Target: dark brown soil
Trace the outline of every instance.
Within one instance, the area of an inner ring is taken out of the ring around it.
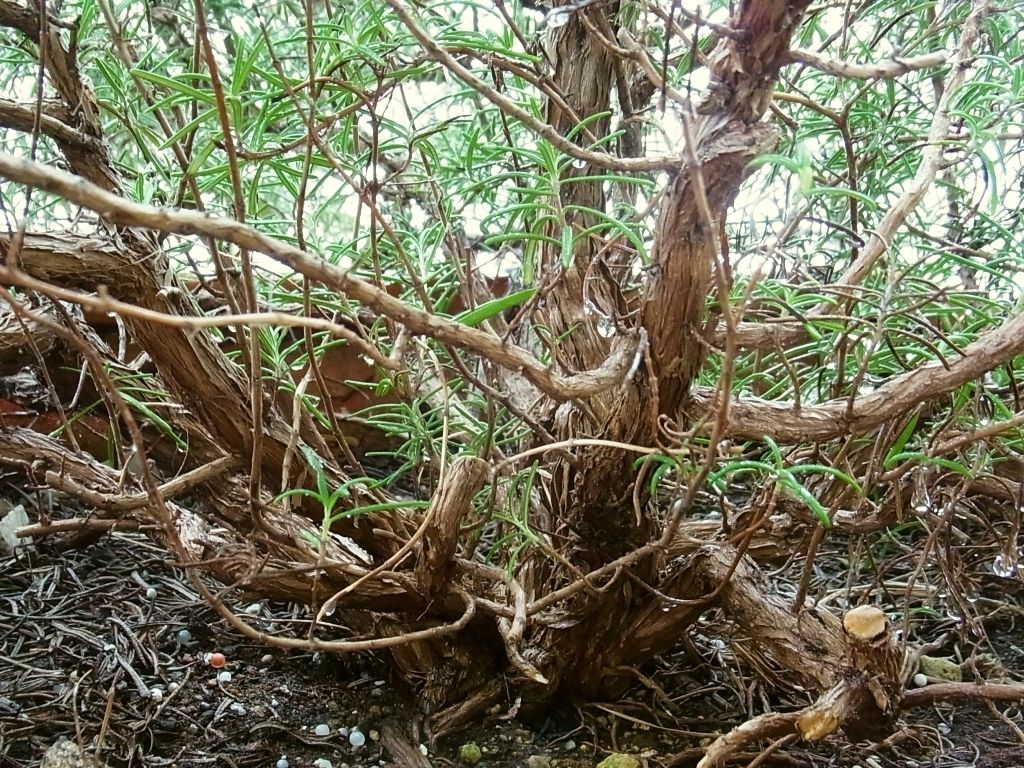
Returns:
[[[166,554],[138,534],[113,534],[84,549],[60,552],[44,547],[0,560],[0,766],[35,767],[46,748],[65,737],[111,766],[274,766],[284,757],[293,768],[329,759],[334,768],[407,764],[384,745],[388,734],[399,734],[410,749],[427,748],[426,765],[455,765],[461,745],[474,741],[482,750],[481,766],[593,766],[613,751],[629,752],[647,766],[695,766],[712,736],[772,707],[799,706],[800,702],[775,702],[712,634],[713,623],[692,635],[688,651],[638,672],[638,684],[625,701],[564,706],[540,722],[520,723],[512,700],[458,739],[434,745],[418,733],[418,708],[410,692],[390,675],[385,659],[366,655],[340,657],[302,653],[288,654],[246,643],[226,627],[166,561]],[[1021,768],[1024,764],[1020,709],[1003,706],[999,709],[948,707],[910,713],[906,728],[883,745],[849,745],[838,738],[820,745],[787,744],[758,765],[882,768]],[[255,603],[237,608],[270,632],[307,618],[303,607]],[[1024,632],[1008,621],[996,644],[1011,671],[1024,652]],[[222,651],[232,679],[220,682],[204,655]],[[341,729],[361,729],[367,744],[354,750]],[[330,726],[329,736],[316,736],[317,724]],[[183,643],[179,632],[187,628],[192,640]],[[160,701],[149,693],[159,688]]]

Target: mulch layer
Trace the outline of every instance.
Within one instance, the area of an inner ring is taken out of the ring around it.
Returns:
[[[638,687],[624,701],[567,706],[540,722],[518,722],[513,701],[453,741],[421,745],[411,736],[418,712],[413,694],[389,674],[386,658],[284,652],[254,645],[231,631],[167,562],[168,554],[139,534],[116,533],[80,549],[58,551],[44,545],[0,558],[0,766],[36,767],[46,750],[66,738],[87,758],[82,765],[137,766],[241,766],[343,768],[413,764],[407,748],[416,750],[416,766],[456,766],[461,748],[471,741],[481,748],[480,767],[592,767],[614,750],[631,754],[644,766],[694,766],[704,752],[700,747],[717,734],[784,702],[774,702],[714,633],[714,615],[692,634],[686,652],[637,670]],[[850,745],[839,738],[811,746],[786,743],[770,755],[749,754],[740,765],[866,768],[1024,768],[1024,717],[1016,706],[995,708],[951,706],[910,713],[906,726],[883,745]],[[235,607],[270,633],[308,618],[302,606],[256,602]],[[1009,619],[992,642],[1010,673],[1020,680],[1024,627]],[[219,670],[209,664],[209,653],[223,653],[226,665]]]

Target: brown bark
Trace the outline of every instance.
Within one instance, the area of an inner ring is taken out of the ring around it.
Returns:
[[[120,189],[120,177],[111,165],[108,149],[104,141],[99,111],[95,96],[82,79],[77,60],[77,50],[63,42],[61,31],[70,28],[47,13],[41,15],[36,7],[30,7],[6,0],[0,0],[0,26],[16,29],[37,44],[43,57],[41,62],[48,75],[48,80],[59,94],[62,105],[48,109],[48,117],[66,112],[74,124],[67,128],[75,133],[69,134],[47,122],[43,132],[54,137],[70,166],[85,179],[108,191],[118,193]]]
[[[620,388],[591,398],[579,406],[565,405],[555,413],[553,433],[561,437],[592,435],[610,440],[648,444],[658,441],[658,415],[676,418],[704,359],[707,298],[716,256],[720,221],[744,178],[749,162],[774,144],[775,129],[758,122],[768,105],[778,70],[807,3],[762,2],[743,5],[734,23],[749,34],[744,44],[725,43],[711,68],[712,96],[693,119],[694,146],[689,148],[700,166],[678,170],[660,207],[650,280],[639,311],[629,321],[625,315],[626,300],[613,268],[589,240],[575,244],[572,264],[562,271],[557,248],[548,248],[544,262],[553,283],[547,293],[545,320],[558,335],[567,334],[552,355],[563,367],[586,368],[607,354],[607,335],[639,327],[649,341],[650,355],[636,365],[636,374]],[[575,452],[573,462],[555,462],[546,504],[552,532],[571,562],[584,571],[593,570],[651,541],[656,529],[643,480],[636,477],[631,460],[616,448],[585,447]],[[625,659],[643,658],[673,640],[697,613],[663,612],[652,594],[625,579],[606,585],[599,596],[577,596],[565,610],[574,626],[570,631],[536,630],[532,640],[549,666],[540,669],[566,687],[592,696],[610,685],[605,673]],[[569,22],[551,35],[553,78],[576,115],[570,122],[566,110],[552,98],[547,106],[549,123],[565,135],[581,119],[605,110],[615,74],[607,40],[615,37],[613,8],[573,12]],[[602,210],[605,203],[600,183],[578,183],[590,167],[570,168],[563,175],[575,183],[562,185],[561,207],[586,206]],[[631,564],[630,571],[640,582],[658,583],[656,558],[646,556]],[[630,638],[628,652],[587,642],[593,636]],[[547,565],[546,590],[563,585],[570,575]],[[609,125],[603,119],[587,126],[600,140]],[[566,656],[574,657],[572,669],[560,669]],[[601,29],[608,32],[605,42],[597,39]],[[589,223],[567,219],[576,228]],[[675,583],[676,591],[693,592],[689,589]]]
[[[853,740],[880,740],[891,734],[900,708],[904,683],[902,676],[903,657],[882,611],[873,606],[862,606],[847,612],[843,621],[846,645],[846,657],[837,683],[820,697],[816,703],[803,712],[797,721],[797,729],[805,740],[820,740],[840,728]]]
[[[697,768],[716,768],[741,749],[757,741],[797,735],[808,741],[821,740],[841,729],[853,740],[881,740],[892,733],[903,696],[903,653],[896,643],[884,614],[875,606],[862,606],[849,611],[844,617],[842,638],[829,630],[828,648],[809,646],[803,659],[788,653],[792,641],[784,640],[781,647],[788,649],[780,658],[787,657],[787,664],[798,664],[792,671],[803,673],[804,680],[812,682],[811,691],[824,691],[814,703],[797,713],[768,713],[748,721],[717,739],[709,747]],[[774,612],[780,621],[786,622],[784,609],[757,607],[754,612],[768,615]],[[775,646],[775,641],[761,637],[758,629],[758,642],[768,640],[767,647]],[[794,631],[806,631],[813,623],[804,623]]]
[[[289,511],[267,493],[254,495],[244,468],[260,434],[259,467],[275,492],[283,465],[293,462],[283,485],[307,485],[315,472],[294,449],[301,439],[321,450],[329,487],[345,479],[341,464],[309,423],[293,428],[276,399],[230,360],[207,330],[166,325],[141,312],[126,318],[133,341],[150,355],[158,378],[182,407],[171,419],[191,445],[180,463],[197,471],[218,462],[226,473],[203,477],[203,503],[191,511],[170,502],[172,530],[156,530],[158,539],[176,533],[195,562],[225,583],[269,597],[320,604],[338,595],[347,628],[379,638],[398,639],[412,626],[466,618],[455,632],[397,645],[391,652],[405,676],[418,680],[436,733],[449,730],[502,698],[510,680],[531,705],[566,692],[594,696],[623,690],[622,668],[669,649],[710,605],[723,609],[737,654],[767,675],[784,671],[792,684],[824,695],[799,720],[773,717],[734,742],[797,723],[806,737],[820,737],[840,726],[852,735],[876,735],[890,725],[900,705],[899,658],[887,628],[854,611],[842,627],[836,617],[809,604],[793,607],[774,592],[751,558],[725,543],[686,551],[680,541],[654,544],[662,520],[650,499],[646,480],[620,446],[588,445],[545,457],[536,488],[521,490],[535,544],[508,570],[459,560],[459,537],[491,465],[477,458],[459,458],[446,468],[429,510],[362,515],[338,521],[322,543],[315,502]],[[0,0],[0,23],[47,42],[43,64],[62,102],[47,105],[39,128],[57,142],[76,178],[26,161],[0,157],[3,174],[89,207],[113,226],[85,239],[63,234],[29,235],[15,253],[13,237],[0,237],[0,250],[11,285],[25,274],[59,285],[122,299],[142,310],[178,319],[201,315],[192,295],[173,273],[154,233],[201,234],[268,255],[384,317],[403,333],[425,335],[502,367],[528,394],[517,396],[555,436],[658,445],[663,418],[687,427],[716,406],[693,388],[713,325],[706,308],[713,287],[722,221],[753,159],[773,146],[776,131],[762,120],[807,1],[751,0],[739,4],[732,25],[737,34],[721,41],[710,64],[711,95],[686,121],[691,140],[661,202],[648,280],[639,300],[626,297],[628,258],[615,255],[612,239],[590,232],[607,206],[603,181],[585,178],[606,163],[600,156],[565,166],[554,201],[574,239],[570,254],[549,245],[539,254],[542,277],[535,317],[549,328],[550,365],[498,335],[413,307],[389,290],[236,221],[133,204],[119,196],[120,182],[106,152],[96,107],[55,21]],[[549,30],[550,85],[543,136],[565,153],[605,145],[612,87],[624,88],[616,23],[618,3],[567,5],[568,23]],[[812,409],[740,401],[734,405],[726,433],[744,438],[783,434],[794,440],[869,430],[934,389],[936,376],[947,390],[1024,348],[1016,319],[977,342],[973,358],[907,375],[871,396]],[[0,428],[0,462],[98,508],[97,516],[152,530],[161,510],[130,477],[24,429]],[[0,122],[24,130],[29,118],[23,105],[0,101]],[[22,350],[13,355],[0,332],[0,366],[27,361]],[[251,397],[265,398],[262,423],[253,423]],[[575,584],[580,587],[541,609],[537,602]],[[172,497],[191,485],[169,481],[159,491]],[[448,52],[423,44],[454,72]],[[870,715],[884,727],[874,731],[862,722]],[[545,232],[555,242],[564,239],[557,226]],[[648,83],[632,93],[655,93]]]
[[[703,363],[706,352],[705,309],[717,248],[718,228],[744,177],[749,162],[772,147],[776,139],[775,130],[767,125],[745,126],[737,122],[720,138],[712,138],[701,143],[695,150],[700,161],[699,169],[681,171],[672,182],[659,216],[656,241],[652,260],[655,266],[643,310],[643,324],[649,333],[654,372],[658,382],[659,412],[674,417],[689,393],[691,384]],[[707,221],[697,203],[699,193],[693,180],[696,173],[701,176],[712,219]],[[729,120],[729,116],[715,113],[712,121]]]
[[[558,246],[546,246],[541,257],[545,286],[542,316],[556,341],[552,348],[552,358],[569,371],[590,368],[608,357],[612,337],[628,332],[623,293],[616,275],[614,258],[608,255],[602,238],[581,235],[600,221],[591,211],[605,211],[604,183],[599,180],[586,180],[599,170],[590,164],[569,163],[561,175],[558,206],[565,214],[565,223],[576,237],[568,266],[562,264],[564,255]],[[631,504],[633,479],[629,459],[616,449],[583,446],[571,465],[558,461],[552,469],[548,508],[555,536],[564,541],[569,560],[587,571],[648,541],[654,526],[646,513],[622,514]],[[546,122],[582,147],[608,136],[610,97],[615,77],[615,57],[597,37],[597,29],[610,29],[619,4],[614,4],[573,11],[567,24],[549,31],[546,47],[553,69],[550,81],[561,98],[547,100]],[[648,442],[654,435],[653,412],[641,408],[643,384],[623,380],[621,385],[589,398],[582,406],[566,404],[553,415],[552,433],[559,438],[587,435],[627,441]],[[557,244],[562,239],[560,230],[550,229],[548,234]],[[581,121],[588,121],[585,129],[579,129]]]
[[[454,574],[455,558],[460,540],[460,525],[471,509],[473,499],[487,477],[490,468],[487,463],[474,457],[463,457],[455,460],[447,471],[440,488],[435,492],[424,524],[425,528],[419,548],[415,566],[417,581],[424,594],[432,598],[440,596]]]

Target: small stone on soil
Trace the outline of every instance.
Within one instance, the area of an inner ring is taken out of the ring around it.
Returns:
[[[482,758],[482,752],[479,746],[474,742],[467,742],[460,747],[459,754],[460,761],[468,765],[476,765]]]

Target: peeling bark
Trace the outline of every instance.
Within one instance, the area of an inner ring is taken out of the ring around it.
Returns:
[[[446,467],[425,517],[412,508],[340,518],[321,542],[322,510],[313,502],[289,509],[271,497],[285,464],[292,470],[280,485],[306,485],[315,471],[295,449],[302,440],[324,450],[323,472],[332,488],[345,478],[343,466],[310,423],[292,424],[280,402],[248,379],[205,329],[172,327],[142,313],[125,319],[133,342],[148,353],[159,381],[181,407],[169,418],[190,444],[175,468],[231,467],[204,477],[199,512],[171,503],[172,525],[195,562],[226,584],[272,598],[321,604],[335,596],[351,633],[393,640],[415,626],[466,618],[454,633],[397,645],[390,651],[404,676],[419,683],[435,734],[447,732],[503,698],[511,684],[530,708],[567,693],[589,697],[619,693],[627,682],[621,669],[667,650],[711,606],[722,608],[737,655],[767,676],[784,673],[788,684],[820,697],[800,717],[773,716],[737,732],[718,752],[780,729],[818,739],[840,728],[853,737],[885,735],[901,706],[900,656],[886,625],[871,610],[849,613],[845,623],[813,604],[793,606],[769,585],[754,561],[804,546],[800,536],[781,544],[776,530],[760,530],[744,554],[728,543],[707,544],[718,532],[702,529],[699,543],[685,539],[699,524],[686,520],[675,541],[657,541],[663,516],[652,503],[646,478],[620,444],[582,445],[544,457],[537,486],[524,491],[531,542],[508,570],[459,559],[460,534],[493,464],[461,457]],[[773,147],[777,132],[762,120],[808,0],[743,0],[710,62],[711,95],[685,119],[693,142],[673,169],[660,209],[644,291],[625,285],[632,256],[610,253],[614,241],[591,232],[607,207],[603,180],[585,180],[606,161],[594,151],[582,165],[567,163],[550,201],[563,215],[538,256],[542,279],[533,318],[547,326],[551,363],[496,334],[413,307],[387,289],[234,220],[132,204],[120,196],[120,180],[107,154],[96,105],[57,20],[0,0],[0,22],[45,45],[44,67],[61,101],[45,104],[39,128],[58,144],[75,176],[11,157],[0,157],[3,174],[96,210],[105,223],[93,235],[29,234],[15,251],[15,238],[0,235],[0,253],[12,286],[24,273],[57,285],[122,299],[145,311],[182,319],[202,314],[193,297],[175,275],[155,233],[199,234],[263,253],[380,314],[404,334],[424,335],[475,355],[517,382],[513,399],[556,437],[661,446],[666,420],[685,430],[719,405],[693,386],[714,336],[709,312],[721,225],[753,159]],[[808,408],[743,399],[732,404],[726,435],[760,439],[766,434],[793,441],[866,433],[926,397],[948,391],[1024,349],[1024,321],[1016,317],[969,346],[961,359],[912,371],[864,397]],[[548,30],[551,71],[542,137],[567,154],[606,145],[613,87],[648,101],[656,91],[652,81],[630,89],[616,45],[619,4],[567,5],[568,23]],[[165,541],[171,531],[153,531],[158,509],[131,477],[28,430],[0,426],[0,463],[96,507],[96,520],[129,520]],[[20,333],[0,326],[0,372],[28,362]],[[0,99],[0,123],[23,131],[35,127],[26,106]],[[266,493],[253,495],[245,471],[258,433],[263,440],[255,462],[269,479]],[[330,408],[348,376],[344,367],[320,392]],[[867,520],[837,518],[838,527],[861,532],[888,519],[881,515]],[[30,322],[28,330],[45,356],[54,340]],[[786,334],[765,324],[749,335],[760,342]],[[253,392],[265,401],[263,423],[252,423]],[[171,480],[159,489],[172,497],[187,485]],[[799,535],[815,523],[793,512]],[[448,52],[423,43],[442,62]],[[563,222],[574,239],[566,254]]]
[[[455,567],[455,557],[460,539],[460,524],[471,508],[473,498],[489,474],[490,468],[487,463],[474,457],[455,459],[449,468],[442,484],[434,496],[424,524],[426,527],[420,544],[415,567],[417,580],[424,594],[434,598],[442,593],[453,574]]]

